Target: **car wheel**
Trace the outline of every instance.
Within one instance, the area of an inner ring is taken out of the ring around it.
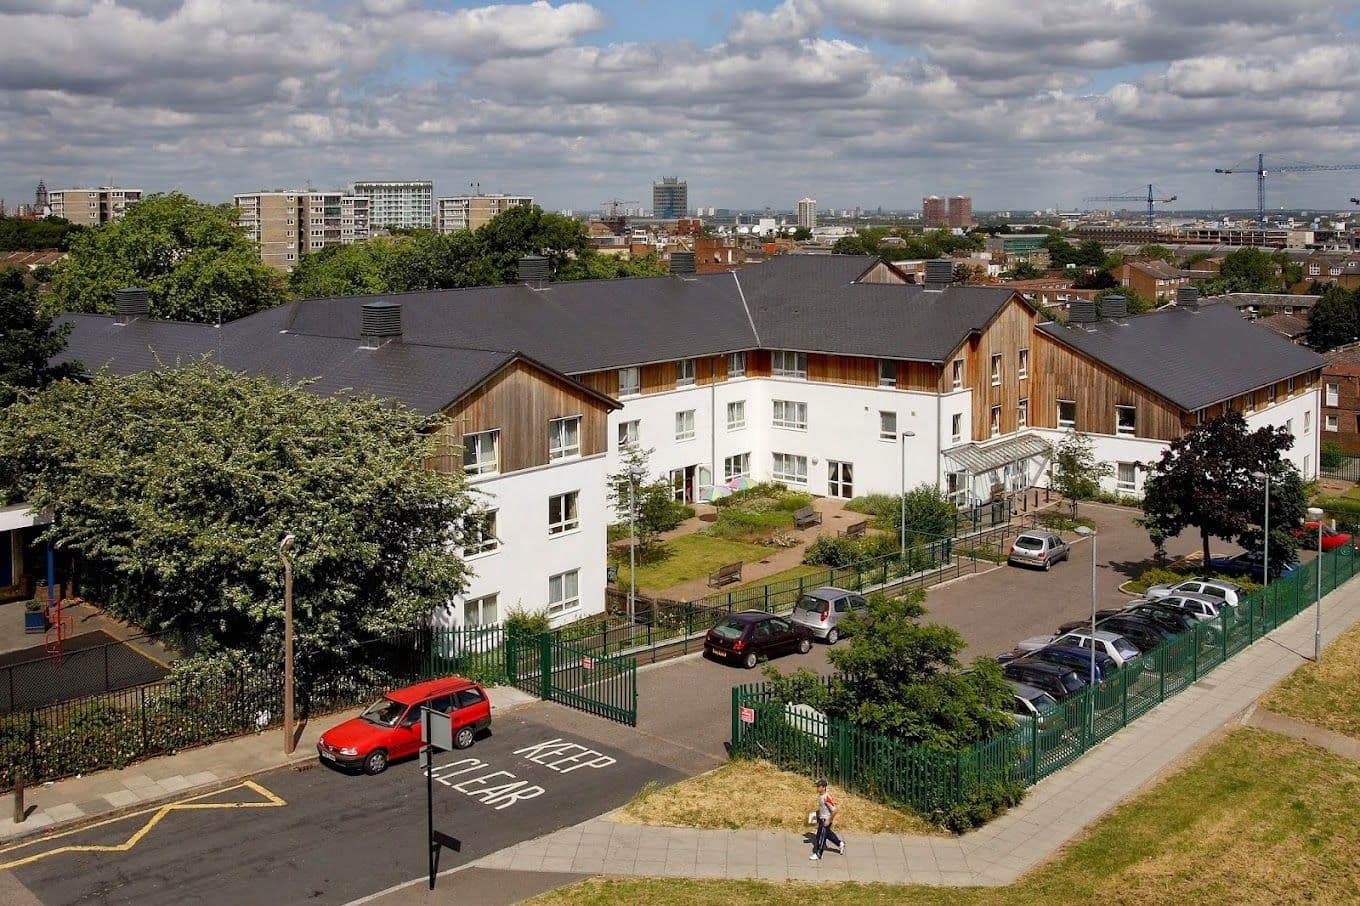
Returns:
[[[381,773],[388,767],[388,758],[386,750],[382,749],[376,749],[366,756],[362,763],[362,768],[365,774],[372,775],[376,775]]]
[[[835,645],[839,638],[839,633],[836,628],[832,628],[828,632],[825,638],[826,643],[829,645]]]
[[[457,731],[453,738],[453,744],[456,749],[465,749],[469,747],[473,744],[475,736],[474,730],[472,726],[464,726]]]
[[[811,648],[811,641],[806,638],[800,638],[797,647],[798,653],[805,654],[809,652]]]
[[[1052,562],[1047,559],[1043,565],[1043,569],[1046,573],[1051,570]]]
[[[752,669],[757,665],[758,659],[757,654],[753,651],[746,654],[743,660],[743,666],[747,669]]]

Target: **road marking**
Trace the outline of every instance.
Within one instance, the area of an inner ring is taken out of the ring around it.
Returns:
[[[10,870],[59,854],[78,852],[126,852],[133,848],[167,815],[175,811],[251,808],[272,808],[286,806],[285,800],[253,781],[247,781],[211,792],[198,795],[150,809],[101,821],[63,832],[2,848],[0,854],[35,846],[150,813],[150,818],[124,842],[116,844],[76,844],[61,846],[36,854],[0,864],[0,870]],[[206,803],[197,801],[238,789],[248,789],[262,796],[266,801],[214,803]]]

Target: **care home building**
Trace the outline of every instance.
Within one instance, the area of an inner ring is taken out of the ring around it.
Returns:
[[[1287,425],[1297,438],[1290,456],[1308,478],[1316,473],[1319,357],[1215,304],[1099,321],[1083,308],[1067,326],[1043,322],[1023,297],[1008,288],[952,285],[952,261],[929,268],[925,285],[909,285],[902,273],[878,258],[847,256],[786,256],[735,273],[550,283],[542,259],[525,261],[520,285],[302,301],[216,327],[149,320],[134,309],[118,317],[75,315],[67,356],[125,373],[206,353],[231,368],[313,379],[316,392],[358,391],[396,399],[425,413],[455,451],[432,466],[463,470],[480,500],[476,542],[463,552],[476,576],[452,617],[465,625],[492,622],[512,607],[545,608],[557,624],[604,609],[607,475],[621,467],[620,450],[630,443],[652,450],[651,468],[670,480],[676,499],[703,500],[715,485],[743,478],[780,481],[818,495],[848,497],[926,483],[938,486],[962,507],[1046,482],[1049,443],[1074,430],[1091,436],[1097,456],[1113,466],[1107,489],[1139,494],[1139,469],[1187,429],[1231,406],[1255,424]]]

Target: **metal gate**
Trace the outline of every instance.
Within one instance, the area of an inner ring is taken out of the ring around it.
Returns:
[[[555,701],[573,708],[633,726],[637,724],[637,705],[636,662],[632,657],[608,656],[587,648],[559,641],[550,634],[523,634],[508,629],[505,641],[506,672],[510,683],[545,700]]]

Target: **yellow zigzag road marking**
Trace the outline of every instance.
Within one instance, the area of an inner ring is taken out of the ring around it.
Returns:
[[[252,808],[273,808],[287,805],[284,800],[253,781],[245,781],[239,784],[163,805],[157,808],[109,819],[75,829],[0,849],[0,854],[34,846],[149,813],[151,818],[123,843],[109,845],[81,844],[66,845],[0,864],[0,870],[14,869],[54,855],[76,852],[126,852],[135,846],[168,814],[175,811]],[[207,803],[196,801],[239,789],[249,789],[263,797],[265,801],[256,802]]]

